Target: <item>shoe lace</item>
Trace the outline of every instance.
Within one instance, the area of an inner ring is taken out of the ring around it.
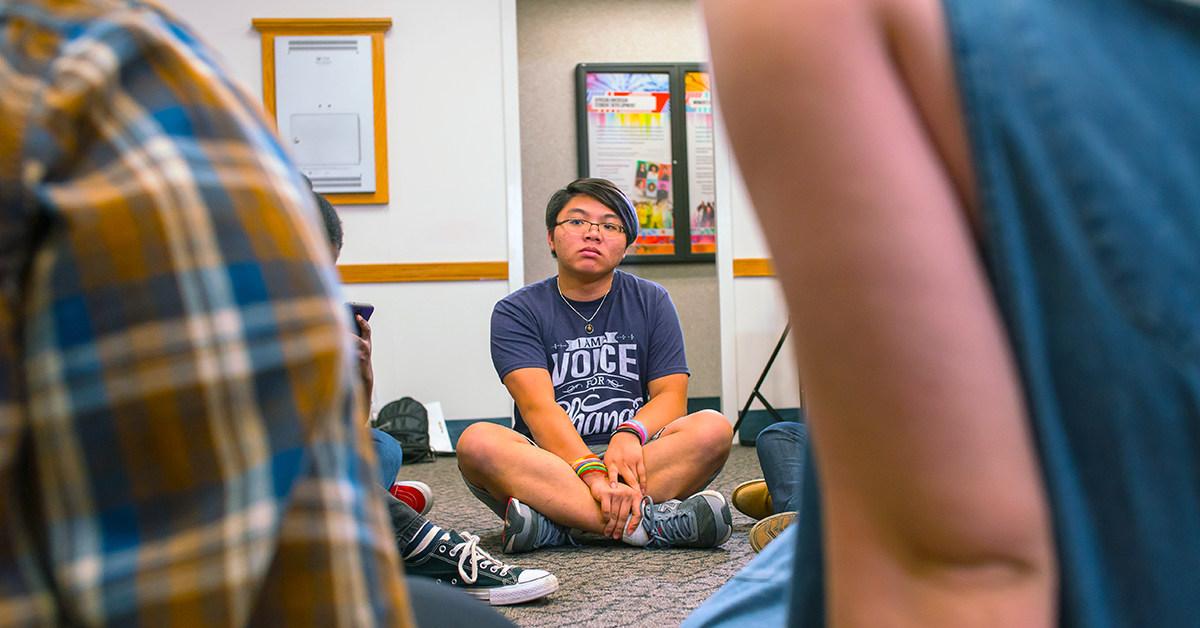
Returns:
[[[647,548],[658,549],[672,546],[676,542],[691,538],[695,533],[695,520],[691,513],[674,509],[655,510],[652,498],[644,495],[642,505],[644,519],[649,519]]]
[[[466,584],[474,584],[477,580],[479,568],[490,570],[502,576],[508,575],[508,572],[514,567],[497,560],[486,551],[478,547],[479,537],[464,531],[459,531],[460,536],[465,540],[451,548],[449,553],[451,557],[459,556],[458,567],[459,572]],[[469,576],[465,567],[469,558],[471,568]]]

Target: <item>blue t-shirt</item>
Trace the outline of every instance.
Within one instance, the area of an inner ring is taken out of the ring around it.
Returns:
[[[550,374],[557,402],[564,409],[587,445],[606,443],[619,423],[634,417],[648,399],[648,383],[658,378],[688,372],[679,318],[667,291],[658,284],[616,270],[608,297],[588,302],[570,301],[575,313],[559,293],[556,276],[528,286],[502,299],[494,308],[491,324],[491,353],[494,366],[501,379],[514,370],[533,367],[546,369]],[[527,436],[532,436],[518,409],[515,413],[514,429]],[[590,334],[583,317],[592,317]]]

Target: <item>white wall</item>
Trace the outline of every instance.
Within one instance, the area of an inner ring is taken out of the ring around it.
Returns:
[[[192,25],[198,34],[224,55],[231,71],[262,102],[261,42],[250,21],[255,18],[392,18],[392,27],[385,37],[385,52],[390,204],[339,206],[346,236],[340,263],[357,264],[436,262],[509,261],[514,246],[519,261],[521,241],[509,242],[509,218],[515,208],[516,225],[520,224],[520,194],[509,194],[513,181],[519,190],[519,130],[511,127],[516,119],[515,10],[514,0],[341,0],[335,3],[310,0],[160,0]],[[348,299],[374,303],[375,407],[406,394],[424,402],[441,401],[447,420],[509,416],[510,400],[491,367],[488,341],[491,306],[508,292],[509,281],[470,282],[363,284],[345,286]]]

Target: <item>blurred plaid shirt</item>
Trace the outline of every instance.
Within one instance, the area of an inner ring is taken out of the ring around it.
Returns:
[[[312,199],[253,103],[182,24],[152,5],[126,0],[0,1],[0,625],[395,626],[411,622],[390,525],[374,487],[373,453],[362,429],[350,363],[348,322]]]

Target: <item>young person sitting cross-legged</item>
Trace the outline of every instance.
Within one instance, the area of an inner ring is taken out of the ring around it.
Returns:
[[[612,183],[598,179],[580,179],[552,195],[545,214],[550,252],[558,261],[559,275],[526,287],[499,301],[492,315],[491,347],[494,366],[516,403],[515,430],[488,423],[475,423],[462,434],[457,446],[459,467],[471,491],[504,520],[503,552],[512,553],[572,542],[579,531],[599,533],[642,547],[716,547],[731,536],[730,513],[726,500],[719,492],[703,490],[723,467],[733,438],[730,424],[720,413],[704,411],[686,416],[688,373],[679,319],[668,293],[659,285],[616,270],[637,233],[637,218],[630,200]]]

